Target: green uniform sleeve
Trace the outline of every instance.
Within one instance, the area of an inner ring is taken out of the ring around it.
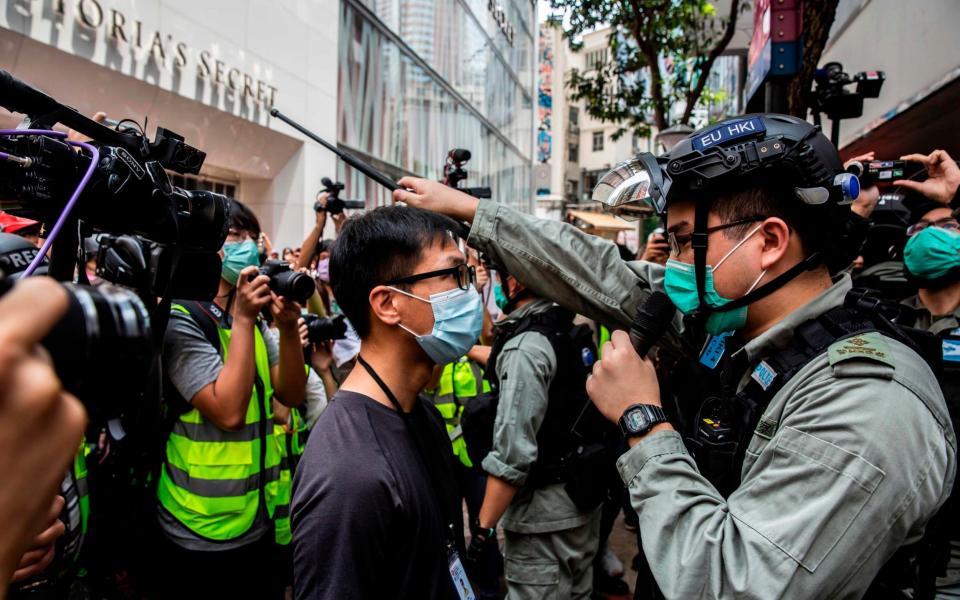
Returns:
[[[570,310],[615,328],[627,329],[632,320],[637,307],[652,290],[663,290],[664,267],[656,264],[640,261],[626,262],[622,260],[615,245],[607,240],[587,234],[566,223],[535,218],[495,202],[480,202],[468,240],[470,245],[491,256],[511,274],[538,295],[551,300]],[[680,331],[679,313],[674,325],[674,334]]]
[[[774,430],[754,434],[749,446],[741,485],[725,500],[699,472],[676,432],[651,434],[619,459],[618,466],[640,520],[643,550],[665,598],[780,598],[803,599],[861,597],[878,571],[899,547],[919,539],[925,523],[949,495],[956,466],[954,436],[929,408],[943,403],[938,390],[923,379],[933,379],[928,370],[908,380],[903,375],[910,367],[905,351],[899,353],[896,370],[880,363],[858,362],[873,369],[855,373],[832,370],[825,355],[814,360],[776,395],[764,417],[775,421]]]
[[[497,361],[497,375],[500,381],[499,402],[494,428],[493,448],[482,463],[483,469],[488,473],[518,487],[525,484],[531,469],[537,458],[537,433],[546,413],[549,388],[556,371],[556,358],[548,339],[540,332],[525,332],[516,336],[505,345]]]

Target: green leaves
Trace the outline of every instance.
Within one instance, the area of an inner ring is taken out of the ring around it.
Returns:
[[[710,69],[732,37],[742,0],[732,0],[729,13],[721,18],[711,0],[550,0],[550,7],[568,17],[564,35],[573,51],[582,51],[584,34],[609,26],[607,63],[587,70],[572,69],[566,82],[573,100],[584,100],[587,113],[594,119],[622,124],[614,139],[630,130],[645,137],[654,125],[661,130],[675,123],[686,123],[703,95]]]

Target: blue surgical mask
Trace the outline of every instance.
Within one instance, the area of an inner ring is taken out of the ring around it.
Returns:
[[[929,280],[935,280],[946,275],[955,268],[960,266],[960,233],[933,226],[929,226],[909,238],[904,250],[904,263],[907,270],[913,276]]]
[[[685,263],[672,259],[667,260],[664,284],[666,293],[675,306],[685,314],[695,313],[701,306],[697,288],[695,265]],[[705,324],[706,332],[713,335],[739,330],[746,324],[748,306],[744,306],[723,312],[710,311]],[[761,223],[730,250],[715,266],[706,265],[704,284],[704,301],[708,307],[718,308],[732,301],[720,296],[714,286],[714,273],[726,260],[760,229]],[[766,273],[765,269],[746,292],[750,294]]]
[[[228,242],[224,244],[223,249],[224,255],[222,263],[221,277],[232,285],[236,285],[240,273],[246,266],[259,266],[259,251],[255,242],[251,240],[245,240],[241,242]]]
[[[457,288],[441,293],[433,294],[426,299],[393,287],[392,290],[430,304],[433,310],[434,324],[431,333],[423,335],[417,334],[401,324],[399,326],[415,337],[420,346],[435,363],[442,365],[453,362],[466,354],[477,341],[482,330],[483,318],[483,307],[481,298],[472,285],[466,290]]]

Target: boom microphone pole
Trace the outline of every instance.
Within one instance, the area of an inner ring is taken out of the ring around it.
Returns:
[[[326,148],[338,156],[346,163],[389,190],[393,191],[401,188],[387,176],[369,164],[355,157],[347,151],[339,149],[292,119],[282,113],[277,108],[272,108],[270,112],[271,116],[278,118]]]

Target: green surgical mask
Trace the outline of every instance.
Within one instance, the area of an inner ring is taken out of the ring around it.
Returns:
[[[246,266],[259,266],[259,251],[255,242],[251,240],[246,240],[241,242],[228,242],[224,244],[223,249],[224,255],[222,263],[221,277],[232,285],[236,285],[240,273]]]
[[[668,296],[675,306],[686,315],[692,314],[701,308],[697,287],[695,266],[672,259],[667,259],[664,286]],[[705,324],[706,332],[713,335],[739,330],[746,324],[748,306],[744,306],[727,311],[710,311]],[[714,273],[727,259],[761,228],[762,222],[731,249],[715,266],[706,265],[704,284],[704,300],[708,308],[719,308],[733,300],[720,297],[714,286]],[[766,273],[765,269],[750,287],[745,295],[751,293]]]
[[[495,284],[493,289],[495,304],[501,311],[505,311],[506,307],[509,302],[509,299],[505,293],[500,283]]]
[[[937,279],[946,275],[953,269],[960,266],[960,233],[937,227],[930,226],[909,238],[904,250],[904,265],[911,275],[919,278],[931,280]]]

